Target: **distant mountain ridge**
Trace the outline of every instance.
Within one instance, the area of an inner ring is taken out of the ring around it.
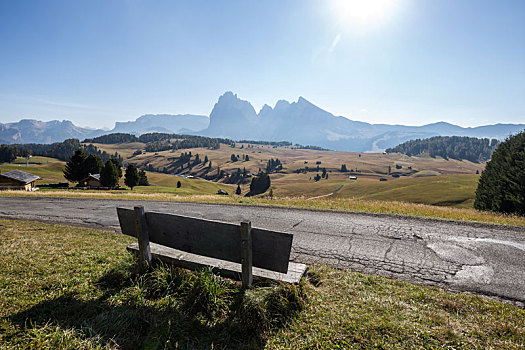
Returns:
[[[370,124],[365,122],[353,121],[341,116],[336,116],[316,106],[302,97],[298,98],[297,102],[290,102],[283,100],[278,101],[274,108],[265,104],[257,115],[249,102],[240,99],[231,92],[225,92],[215,105],[210,115],[210,126],[205,130],[199,133],[206,136],[230,138],[235,140],[248,138],[271,141],[288,141],[305,145],[314,145],[330,149],[362,152],[381,151],[412,139],[423,139],[435,136],[462,136],[503,139],[510,135],[525,129],[525,124],[500,124],[465,128],[444,122],[440,122],[421,126],[413,126],[378,124]]]
[[[146,133],[156,132],[167,133],[183,133],[196,132],[207,128],[209,124],[209,119],[207,116],[186,114],[173,115],[165,114],[149,114],[139,117],[135,121],[121,122],[116,122],[115,127],[108,133],[129,133],[139,135]]]
[[[235,94],[229,91],[219,97],[210,114],[209,118],[202,115],[181,114],[177,115],[161,114],[148,114],[128,122],[117,122],[112,130],[95,130],[78,127],[68,120],[45,122],[25,119],[15,123],[0,124],[0,143],[44,143],[59,142],[69,138],[85,139],[111,133],[129,133],[137,135],[153,132],[188,134],[227,138],[235,140],[247,139],[271,141],[288,141],[305,145],[312,145],[335,150],[363,152],[379,152],[409,140],[429,138],[435,136],[464,136],[502,140],[525,129],[525,124],[499,124],[465,128],[445,122],[440,122],[419,126],[377,124],[355,121],[333,114],[318,107],[301,96],[296,102],[278,101],[274,107],[265,104],[257,114],[250,102],[241,99]]]
[[[45,144],[64,141],[65,139],[72,138],[83,139],[87,137],[97,137],[106,131],[96,129],[96,130],[75,126],[71,121],[66,120],[60,121],[56,120],[45,122],[32,119],[23,119],[19,121],[20,122],[0,124],[0,143],[8,144],[37,143]]]

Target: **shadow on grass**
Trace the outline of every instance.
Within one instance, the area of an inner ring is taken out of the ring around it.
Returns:
[[[51,324],[57,325],[62,329],[76,329],[86,338],[97,339],[100,345],[129,349],[136,348],[192,348],[201,349],[242,348],[263,349],[268,331],[284,327],[304,306],[304,289],[284,284],[262,283],[247,291],[242,290],[232,283],[214,275],[209,271],[192,272],[162,267],[146,274],[138,274],[135,265],[118,267],[106,273],[95,283],[103,293],[98,299],[85,300],[81,295],[66,294],[51,300],[43,301],[27,310],[11,316],[11,321],[26,331]]]

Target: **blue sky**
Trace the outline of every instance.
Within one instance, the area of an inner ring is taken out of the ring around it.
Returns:
[[[300,96],[335,114],[366,122],[417,125],[440,121],[446,121],[465,126],[499,123],[525,123],[525,1],[443,0],[376,0],[385,6],[365,19],[355,15],[360,6],[348,8],[344,2],[358,0],[222,1],[63,1],[0,1],[0,122],[12,122],[22,118],[71,120],[77,125],[95,127],[112,127],[115,121],[132,120],[145,113],[191,113],[208,115],[220,94],[230,90],[252,103],[257,111],[266,103],[273,106],[279,99],[296,100]]]

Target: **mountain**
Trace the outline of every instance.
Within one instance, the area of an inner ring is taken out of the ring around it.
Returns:
[[[87,137],[95,137],[101,135],[104,131],[84,128],[76,126],[70,121],[65,120],[61,121],[55,120],[46,122],[30,119],[23,119],[18,122],[12,123],[0,124],[0,143],[12,144],[15,143],[47,143],[60,142],[66,139],[71,138],[83,139]]]
[[[234,134],[236,139],[257,137],[259,133],[254,129],[258,122],[258,116],[252,105],[247,101],[241,100],[236,95],[231,92],[227,92],[219,97],[219,101],[215,104],[210,116],[210,120],[208,128],[199,133],[203,135],[212,135],[218,137],[230,137]],[[238,136],[245,135],[242,137]]]
[[[500,124],[469,128],[465,128],[445,122],[441,122],[420,126],[413,126],[378,124],[371,124],[363,122],[353,121],[341,116],[336,116],[316,106],[301,96],[296,102],[290,102],[283,100],[278,101],[274,108],[265,104],[257,115],[250,102],[239,99],[233,92],[225,92],[215,105],[210,115],[210,126],[198,134],[215,137],[224,137],[234,139],[254,139],[272,141],[288,141],[305,145],[314,145],[336,150],[343,150],[363,152],[372,151],[378,152],[412,139],[427,138],[434,136],[465,136],[503,139],[510,135],[525,129],[525,124]]]
[[[115,127],[108,133],[130,133],[139,135],[145,133],[157,132],[168,133],[177,133],[179,134],[200,131],[208,127],[210,121],[207,116],[186,114],[182,115],[156,114],[158,115],[148,114],[140,117],[134,121],[124,122],[116,122]]]
[[[16,123],[0,124],[0,143],[49,143],[71,138],[85,139],[116,132],[139,134],[154,132],[189,134],[229,138],[235,140],[247,139],[271,141],[288,141],[305,145],[313,145],[335,150],[363,152],[380,152],[387,148],[393,147],[409,140],[429,138],[435,136],[468,136],[472,137],[504,139],[525,129],[525,124],[499,124],[465,128],[445,122],[440,122],[419,126],[412,126],[381,124],[372,124],[351,120],[341,116],[336,116],[301,97],[295,102],[280,100],[274,106],[264,105],[258,114],[249,102],[241,99],[232,92],[228,91],[219,97],[210,114],[210,118],[200,115],[170,115],[166,114],[154,115],[150,114],[141,116],[134,121],[116,123],[114,128],[110,131],[81,128],[68,121],[58,121],[44,122],[33,120],[22,120]]]

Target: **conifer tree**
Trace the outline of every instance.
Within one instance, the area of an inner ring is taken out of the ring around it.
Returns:
[[[133,188],[139,184],[140,176],[139,178],[139,173],[137,167],[133,164],[129,164],[126,169],[124,183],[133,190]]]
[[[101,183],[104,187],[108,187],[112,188],[117,186],[119,181],[118,171],[116,167],[114,162],[110,160],[108,160],[105,164],[100,175],[100,179]]]
[[[76,182],[80,181],[86,177],[87,173],[84,168],[84,163],[87,157],[86,151],[82,148],[78,148],[73,155],[70,160],[66,163],[65,168],[63,172],[65,179],[70,180],[68,181]]]
[[[119,180],[121,178],[123,174],[122,173],[122,165],[119,159],[115,158],[111,158],[110,160],[114,165],[117,171],[118,176]]]
[[[150,185],[148,180],[146,172],[144,170],[140,170],[139,173],[139,186],[148,186]]]
[[[104,164],[101,159],[100,156],[91,154],[87,157],[84,162],[84,171],[88,174],[100,174],[101,171],[104,166]]]
[[[481,210],[487,210],[506,213],[512,213],[520,215],[525,215],[525,131],[514,136],[510,137],[499,145],[492,155],[492,159],[488,162],[484,170],[481,174],[476,192],[474,207]]]

